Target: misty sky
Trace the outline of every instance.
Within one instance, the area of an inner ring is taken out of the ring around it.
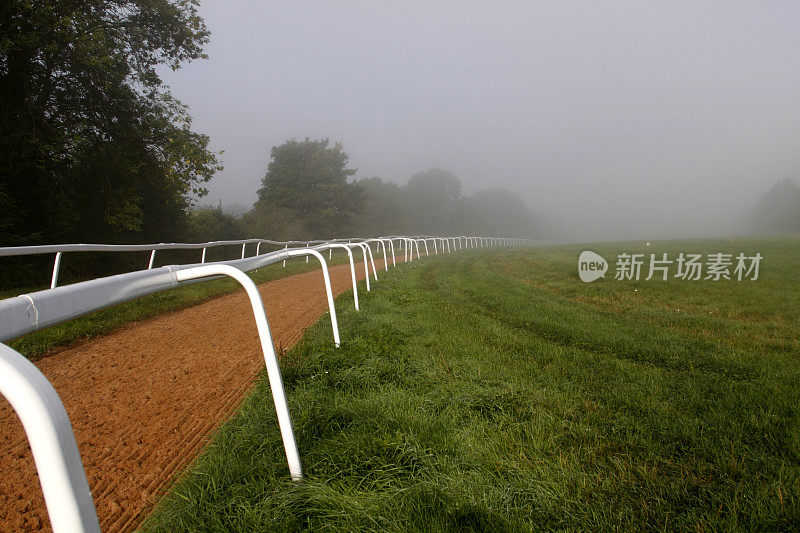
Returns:
[[[174,95],[190,107],[195,129],[211,136],[213,150],[223,150],[224,171],[216,176],[203,203],[252,204],[269,160],[270,148],[290,138],[328,138],[342,143],[360,177],[377,176],[403,184],[414,173],[437,165],[460,176],[467,194],[496,185],[516,191],[542,219],[550,238],[597,240],[748,234],[752,206],[778,178],[800,177],[800,1],[651,2],[503,2],[429,1],[373,2],[319,2],[203,1],[200,11],[213,35],[206,50],[210,58],[163,74]]]

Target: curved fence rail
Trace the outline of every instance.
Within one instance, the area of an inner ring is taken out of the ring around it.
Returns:
[[[199,281],[195,280],[179,281],[175,273],[201,264],[173,265],[112,276],[26,294],[0,301],[0,342],[8,341],[23,335],[102,309],[155,293]],[[312,255],[318,258],[324,273],[325,289],[329,296],[329,308],[335,332],[335,309],[332,303],[332,294],[326,261],[317,250],[309,248],[293,248],[248,258],[214,263],[232,266],[244,272],[255,270],[292,257]]]
[[[361,238],[303,241],[276,241],[265,239],[250,239],[213,241],[202,243],[166,243],[127,245],[105,244],[71,244],[0,247],[0,257],[12,257],[28,255],[36,255],[55,254],[50,288],[57,288],[63,254],[85,252],[150,252],[147,269],[154,268],[157,252],[161,250],[202,250],[200,264],[206,264],[207,249],[228,246],[241,246],[241,260],[247,256],[247,245],[256,244],[254,256],[258,256],[262,245],[275,246],[284,248],[305,246],[306,247],[329,243],[353,243],[373,241],[386,241],[401,240],[406,247],[408,242],[417,243],[420,239],[424,242],[431,240],[435,243],[437,239],[450,251],[450,243],[459,243],[459,249],[463,249],[462,241],[475,247],[493,245],[535,245],[543,242],[529,239],[460,236],[456,237],[412,236],[392,236],[366,239]]]
[[[85,531],[89,532],[100,531],[94,503],[85,474],[70,421],[61,400],[47,378],[29,361],[11,348],[0,343],[0,392],[9,402],[21,421],[28,438],[53,530],[59,532]]]
[[[198,243],[169,243],[134,245],[74,244],[0,248],[0,257],[56,253],[51,288],[0,301],[0,343],[105,308],[165,290],[226,276],[236,279],[246,289],[255,318],[291,477],[296,480],[302,479],[302,468],[266,312],[256,285],[245,273],[295,257],[314,257],[319,261],[323,276],[335,346],[340,346],[340,337],[328,267],[322,252],[344,249],[348,255],[355,306],[359,310],[357,282],[353,249],[361,249],[364,263],[367,290],[370,290],[369,264],[376,282],[378,278],[370,243],[382,249],[385,269],[389,270],[389,253],[392,265],[396,267],[395,240],[402,246],[405,262],[421,259],[420,242],[424,248],[426,257],[430,255],[429,240],[433,246],[434,255],[465,249],[492,246],[528,246],[542,243],[529,239],[465,236],[448,237],[430,236],[387,236],[367,239],[358,238],[323,241],[275,241],[260,239]],[[47,379],[33,364],[8,346],[0,344],[0,392],[9,402],[22,422],[32,450],[53,531],[99,531],[98,519],[70,422],[59,397]],[[64,252],[101,252],[151,251],[148,269],[80,282],[61,287],[57,286],[59,268]],[[201,263],[154,268],[155,253],[167,249],[202,249]],[[242,245],[240,259],[204,264],[208,247]],[[260,255],[260,247],[265,244],[284,248]],[[247,244],[256,244],[255,255],[246,258]]]
[[[240,283],[244,288],[249,298],[254,315],[267,371],[272,394],[291,477],[296,480],[302,479],[302,469],[280,371],[268,322],[261,297],[257,286],[245,273],[230,265],[214,264],[187,269],[176,272],[177,281],[187,281],[223,275],[231,277]]]

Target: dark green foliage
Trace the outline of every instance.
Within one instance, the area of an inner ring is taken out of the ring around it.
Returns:
[[[262,203],[244,214],[241,221],[246,237],[251,238],[264,238],[279,241],[304,240],[311,240],[315,238],[306,226],[303,220],[290,209]]]
[[[188,225],[189,229],[187,235],[191,242],[204,242],[213,241],[234,240],[243,238],[243,232],[241,226],[240,220],[234,216],[223,211],[221,205],[214,207],[204,207],[192,209],[189,213]]]
[[[356,172],[346,168],[347,156],[338,144],[330,148],[328,139],[311,141],[307,138],[302,142],[293,139],[272,149],[272,161],[262,182],[258,200],[251,211],[243,216],[243,225],[248,236],[287,240],[314,239],[349,236],[368,237],[409,234],[420,235],[454,235],[458,234],[535,237],[538,226],[534,216],[517,195],[502,189],[491,189],[466,197],[462,196],[460,179],[449,171],[435,168],[415,174],[404,187],[374,177],[348,183],[348,178]]]
[[[7,0],[0,11],[0,180],[0,226],[4,245],[91,241],[124,242],[181,240],[185,232],[185,217],[191,194],[203,195],[205,183],[219,167],[215,155],[207,150],[208,138],[191,130],[187,110],[169,94],[156,73],[156,66],[166,64],[176,69],[182,62],[202,57],[202,49],[209,35],[196,10],[197,2],[158,0],[146,2],[90,0],[86,1],[52,0],[41,1]]]
[[[378,176],[357,181],[366,194],[365,209],[354,217],[352,234],[357,236],[368,237],[374,237],[388,235],[405,235],[411,233],[411,219],[408,209],[408,199],[402,187],[390,182],[383,182]]]
[[[797,530],[800,525],[800,377],[798,238],[771,240],[707,241],[594,245],[594,249],[608,259],[620,252],[760,252],[765,258],[758,282],[618,281],[607,279],[584,285],[576,276],[580,246],[474,251],[411,263],[383,274],[355,313],[350,295],[337,301],[343,344],[335,350],[326,320],[319,321],[281,363],[306,478],[298,484],[290,480],[267,380],[263,381],[142,527],[146,531],[273,531],[277,530],[396,531],[605,531],[609,530],[724,531]]]
[[[273,147],[271,153],[272,160],[258,192],[258,200],[253,209],[257,211],[268,212],[276,208],[284,210],[290,216],[301,220],[306,231],[317,238],[341,237],[349,225],[352,214],[363,209],[363,191],[358,185],[348,182],[348,178],[355,174],[355,170],[347,168],[348,155],[343,152],[341,144],[337,143],[331,146],[329,139],[311,140],[307,137],[303,142],[292,139],[280,146]]]

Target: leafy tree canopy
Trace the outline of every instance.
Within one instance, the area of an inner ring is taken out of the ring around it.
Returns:
[[[221,204],[214,207],[208,206],[191,209],[189,213],[188,226],[189,224],[188,238],[193,242],[221,241],[226,240],[234,240],[243,238],[243,234],[239,219],[232,215],[223,211]]]
[[[183,62],[203,57],[202,49],[209,37],[194,0],[112,1],[108,0],[6,0],[0,12],[0,174],[4,177],[0,191],[0,226],[6,230],[3,245],[79,239],[134,240],[146,233],[148,239],[177,238],[183,230],[190,197],[205,194],[204,185],[220,167],[215,155],[208,150],[208,138],[192,131],[187,109],[171,96],[156,72],[156,66],[165,64],[176,70]]]
[[[348,155],[344,152],[341,144],[337,143],[331,146],[328,139],[311,140],[307,138],[302,141],[292,139],[281,145],[271,149],[272,158],[258,194],[255,210],[285,209],[301,220],[310,234],[326,238],[333,237],[347,228],[350,223],[352,214],[358,212],[363,208],[364,194],[360,186],[348,182],[348,178],[354,175],[356,170],[347,168]]]
[[[449,171],[435,168],[415,174],[409,179],[406,190],[414,215],[412,222],[412,233],[421,234],[447,234],[453,229],[451,223],[452,213],[461,197],[461,180]]]
[[[451,208],[461,197],[462,184],[459,178],[449,171],[438,168],[433,168],[428,170],[414,174],[408,181],[407,188],[410,194],[422,197],[427,197]]]
[[[396,184],[384,181],[378,177],[372,177],[357,181],[365,192],[365,206],[363,211],[354,217],[352,233],[357,236],[374,237],[395,234],[408,234],[410,230],[410,221],[411,215],[408,211],[408,198],[403,188]]]

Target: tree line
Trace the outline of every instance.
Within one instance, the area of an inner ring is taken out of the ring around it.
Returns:
[[[459,180],[447,172],[434,170],[413,177],[405,187],[397,187],[376,178],[355,183],[343,148],[326,140],[290,140],[272,150],[273,157],[253,208],[241,221],[222,220],[217,209],[196,209],[192,206],[207,193],[206,184],[221,167],[218,154],[208,150],[209,137],[193,130],[189,110],[173,97],[157,73],[159,65],[176,69],[187,62],[202,58],[210,35],[197,10],[198,1],[151,0],[146,3],[132,0],[6,0],[0,13],[0,245],[8,246],[80,242],[134,243],[158,241],[205,240],[218,236],[241,235],[278,238],[323,238],[343,234],[385,232],[445,233],[471,225],[478,230],[481,209],[486,210],[501,192],[467,198],[461,196]],[[410,204],[418,206],[414,217],[407,212]]]
[[[251,209],[239,217],[226,214],[221,207],[195,207],[207,193],[206,184],[221,167],[218,154],[209,150],[209,137],[193,130],[188,109],[170,94],[157,72],[159,65],[176,69],[187,62],[205,57],[203,50],[210,36],[194,0],[113,0],[6,0],[0,10],[0,246],[8,246],[81,242],[132,243],[167,241],[201,241],[254,237],[282,240],[394,234],[466,234],[536,236],[537,219],[515,193],[496,188],[465,195],[459,178],[447,170],[434,168],[418,172],[401,185],[374,177],[356,180],[343,147],[326,139],[291,139],[272,149],[269,164]],[[800,233],[800,190],[793,180],[778,181],[756,207],[754,230],[764,233]],[[106,272],[131,268],[124,259],[108,255],[73,259],[66,270]],[[28,268],[46,270],[50,259],[27,259],[0,265],[5,287],[30,276]]]
[[[347,167],[348,157],[340,144],[324,139],[312,140],[307,138],[301,141],[294,139],[272,149],[271,160],[252,208],[240,217],[225,213],[221,206],[197,209],[192,212],[196,236],[205,235],[221,240],[225,239],[258,237],[279,240],[302,240],[338,238],[355,236],[368,237],[396,234],[417,234],[440,235],[469,234],[534,237],[537,225],[534,215],[518,197],[509,191],[497,188],[464,195],[460,179],[449,171],[435,168],[414,174],[404,186],[374,177],[352,181],[355,170]]]
[[[0,247],[73,242],[129,243],[182,240],[188,235],[192,202],[206,194],[205,185],[221,167],[217,155],[208,149],[209,137],[193,130],[188,109],[172,96],[157,73],[157,67],[179,68],[183,63],[204,57],[203,50],[210,35],[197,10],[197,0],[113,0],[4,0],[0,13]],[[15,285],[47,268],[34,256],[0,265],[3,286]],[[119,260],[108,255],[73,259],[66,267],[107,272]]]
[[[170,94],[155,70],[160,64],[178,68],[182,63],[204,57],[202,50],[210,35],[196,9],[197,2],[98,0],[6,0],[0,12],[0,230],[4,246],[94,241],[121,243],[180,239],[185,236],[188,210],[194,199],[207,193],[204,184],[221,168],[216,154],[208,150],[208,137],[192,130],[188,110]]]

